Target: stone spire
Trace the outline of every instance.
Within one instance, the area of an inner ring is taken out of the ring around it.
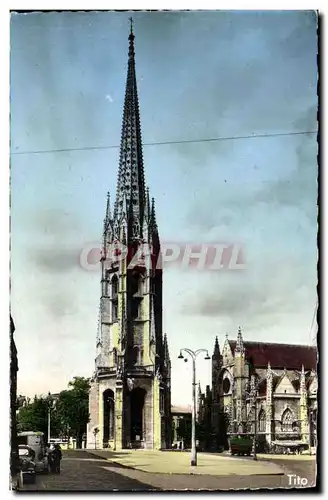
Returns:
[[[165,332],[164,337],[163,343],[164,351],[164,362],[167,366],[170,365],[170,357],[168,343],[167,339],[167,335]]]
[[[151,201],[150,216],[150,224],[153,232],[158,232],[158,228],[157,224],[155,206],[155,200],[153,197]]]
[[[265,404],[266,412],[266,438],[269,445],[271,444],[272,438],[272,428],[273,408],[272,404],[273,382],[273,373],[271,367],[270,361],[268,361],[266,379],[267,379],[266,388],[266,400]]]
[[[150,238],[152,243],[155,251],[157,250],[158,251],[160,246],[160,242],[158,229],[156,217],[155,206],[155,200],[153,197],[151,201],[150,216],[149,224]]]
[[[124,106],[122,128],[118,175],[116,199],[114,215],[115,220],[120,221],[124,209],[126,211],[125,202],[129,213],[131,209],[135,220],[138,221],[139,228],[142,228],[144,215],[146,198],[143,159],[140,120],[135,64],[134,36],[131,24],[131,30],[129,36],[129,48],[128,65]]]
[[[111,216],[110,199],[110,193],[108,190],[107,194],[107,198],[106,211],[105,218],[106,224],[108,224],[110,223],[112,218]]]
[[[303,442],[308,442],[310,445],[310,440],[308,414],[308,402],[306,384],[306,380],[304,366],[303,364],[301,369],[300,386],[300,410],[301,432],[301,437]]]
[[[106,248],[107,239],[111,232],[112,218],[110,204],[110,194],[111,193],[107,192],[107,196],[106,209],[104,221],[103,236],[103,252],[105,252]],[[103,257],[104,259],[104,254]]]
[[[302,365],[300,381],[300,389],[301,393],[306,393],[306,383],[305,374],[304,365]]]
[[[244,347],[242,333],[240,326],[238,329],[237,341],[236,344],[235,353],[239,353],[244,354]]]
[[[215,341],[213,353],[213,358],[215,358],[215,360],[220,353],[220,349],[218,339],[218,338],[216,335]]]

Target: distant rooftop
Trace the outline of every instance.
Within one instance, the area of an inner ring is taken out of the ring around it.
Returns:
[[[171,408],[171,413],[187,414],[191,414],[192,413],[192,409],[191,405],[182,406],[178,406],[172,405]]]

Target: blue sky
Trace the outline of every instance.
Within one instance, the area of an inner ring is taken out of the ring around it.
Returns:
[[[79,254],[89,243],[99,241],[108,188],[114,198],[118,164],[117,148],[26,155],[21,152],[119,145],[127,63],[129,13],[66,13],[16,14],[11,16],[11,154],[12,222],[11,303],[19,355],[19,392],[27,394],[61,390],[74,375],[89,375],[93,372],[100,287],[98,273],[80,269]],[[247,269],[238,272],[167,269],[164,276],[164,327],[169,339],[172,362],[172,402],[186,405],[191,400],[190,365],[175,359],[181,347],[213,349],[215,334],[222,345],[226,332],[233,339],[240,324],[246,340],[308,343],[316,299],[317,227],[317,144],[315,135],[289,136],[143,147],[146,178],[156,202],[158,224],[162,242],[237,242],[243,244]],[[145,143],[308,131],[316,130],[317,90],[317,62],[316,15],[312,12],[234,12],[134,12],[137,75],[143,139]],[[197,376],[203,384],[210,383],[211,364],[200,359]]]

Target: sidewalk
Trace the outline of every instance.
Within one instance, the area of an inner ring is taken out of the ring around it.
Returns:
[[[84,450],[90,453],[105,459],[110,462],[120,465],[124,467],[144,472],[162,474],[179,474],[225,476],[231,475],[242,476],[273,475],[280,475],[284,474],[283,468],[271,462],[262,461],[253,461],[249,459],[237,458],[216,455],[203,453],[198,453],[197,467],[190,467],[190,454],[185,452],[141,450],[123,450],[118,452],[105,450]]]
[[[291,455],[283,454],[257,454],[257,457],[262,460],[268,459],[268,460],[272,459],[276,460],[307,461],[316,460],[316,456],[315,454],[309,455],[311,454],[289,454]]]

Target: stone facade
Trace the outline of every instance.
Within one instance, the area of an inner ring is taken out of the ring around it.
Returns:
[[[124,448],[138,448],[157,449],[170,447],[171,368],[167,338],[162,331],[162,271],[157,264],[160,253],[160,243],[155,211],[155,200],[150,201],[149,190],[145,188],[139,109],[135,69],[134,36],[131,30],[129,38],[129,55],[116,198],[113,212],[108,194],[104,224],[100,306],[95,369],[90,392],[90,419],[87,435],[87,447],[109,447],[118,450]]]
[[[212,388],[210,394],[202,394],[199,399],[207,410],[200,413],[199,421],[204,420],[204,414],[210,415],[212,436],[217,446],[222,445],[226,446],[230,435],[242,433],[254,433],[255,424],[260,448],[269,449],[273,443],[294,440],[299,440],[314,446],[316,442],[317,390],[318,381],[316,372],[317,352],[315,347],[286,344],[275,344],[255,342],[244,342],[241,330],[239,329],[236,341],[230,341],[227,337],[221,351],[216,338],[212,360]],[[255,393],[251,390],[251,379],[254,380]]]

